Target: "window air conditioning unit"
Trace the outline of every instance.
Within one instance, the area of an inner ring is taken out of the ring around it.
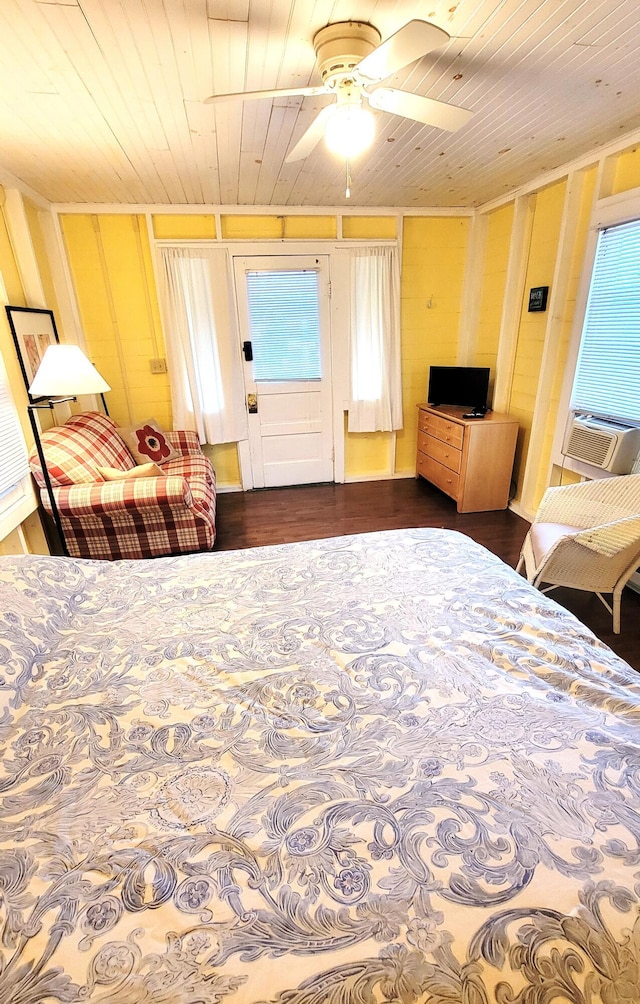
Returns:
[[[626,426],[587,415],[574,415],[565,436],[562,453],[567,456],[615,474],[626,474],[630,472],[640,449],[640,429]]]

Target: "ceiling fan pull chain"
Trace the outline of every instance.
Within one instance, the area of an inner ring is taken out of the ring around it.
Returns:
[[[345,197],[350,199],[351,189],[351,179],[350,162],[347,157],[345,161],[346,169],[346,186]]]

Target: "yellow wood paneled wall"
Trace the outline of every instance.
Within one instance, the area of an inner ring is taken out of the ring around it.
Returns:
[[[0,349],[26,440],[31,444],[32,436],[26,409],[28,400],[9,325],[3,302],[0,306]],[[12,243],[5,205],[4,190],[0,186],[0,270],[8,304],[18,306],[26,306],[26,299],[18,265]]]
[[[192,215],[185,215],[179,214],[173,215],[157,214],[153,216],[152,224],[154,237],[159,240],[200,239],[213,239],[217,236],[215,218],[212,214]]]
[[[13,249],[6,212],[5,194],[4,190],[0,185],[0,268],[9,304],[20,306],[26,306],[24,291],[18,266]],[[4,316],[2,330],[2,344],[3,356],[8,345],[7,337],[11,343],[9,328]],[[7,366],[13,365],[14,360],[5,359]]]
[[[393,453],[394,441],[392,433],[352,433],[347,430],[347,417],[345,414],[344,429],[345,472],[346,480],[361,477],[388,477],[394,466]],[[343,218],[342,227],[343,237],[348,237],[373,240],[378,239],[395,239],[397,235],[397,218],[373,217]]]
[[[520,496],[532,423],[542,355],[544,349],[547,317],[546,312],[528,312],[529,288],[540,286],[551,286],[556,259],[566,184],[566,180],[540,191],[535,198],[534,219],[528,251],[528,264],[525,279],[510,400],[507,410],[518,419],[520,426],[515,466],[515,478],[517,485],[516,497]]]
[[[151,374],[150,359],[164,357],[165,352],[145,219],[136,215],[98,214],[66,214],[60,219],[81,319],[90,359],[112,388],[108,398],[109,412],[118,423],[125,426],[151,416],[165,426],[171,422],[170,395],[167,374]]]
[[[30,200],[25,198],[23,202],[29,230],[47,307],[54,312],[56,320],[56,326],[60,337],[64,340],[64,334],[49,256],[43,231],[41,215],[43,211]]]
[[[640,146],[636,146],[629,150],[625,151],[616,158],[614,177],[611,195],[619,194],[640,186]]]
[[[584,257],[597,177],[597,169],[595,166],[584,172],[584,182],[581,194],[575,241],[572,249],[570,269],[566,294],[561,307],[561,335],[556,354],[550,397],[550,406],[545,416],[538,419],[545,422],[543,448],[537,470],[535,492],[532,502],[536,508],[549,483],[560,483],[562,476],[560,471],[550,474],[552,447],[574,319],[579,285],[581,280]],[[569,472],[569,477],[563,477],[564,482],[579,479]]]
[[[401,300],[403,406],[404,428],[396,434],[396,472],[411,473],[415,470],[417,438],[417,404],[426,401],[429,365],[454,365],[457,360],[463,286],[469,225],[469,218],[451,217],[405,217],[403,225]]]
[[[394,239],[398,236],[397,231],[397,217],[377,217],[356,216],[352,217],[343,217],[342,224],[342,236],[346,239],[357,239],[384,240]]]
[[[481,294],[473,364],[479,366],[489,366],[494,377],[499,344],[503,302],[507,273],[514,207],[512,202],[488,214],[487,229],[484,258],[481,273]]]
[[[221,238],[228,240],[244,239],[267,240],[296,239],[335,239],[337,235],[337,219],[333,216],[297,216],[275,215],[222,215],[221,220]]]

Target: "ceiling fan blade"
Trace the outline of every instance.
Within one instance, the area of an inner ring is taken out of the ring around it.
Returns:
[[[370,92],[366,92],[370,103],[374,108],[406,117],[421,123],[449,131],[455,131],[467,123],[472,116],[472,112],[461,107],[389,87],[378,87]]]
[[[248,100],[252,99],[286,97],[295,96],[315,96],[328,93],[327,88],[323,85],[319,86],[284,89],[264,90],[237,92],[212,95],[205,99],[205,103],[211,103],[224,102],[234,100]]]
[[[285,159],[285,163],[291,163],[305,158],[309,156],[318,143],[323,137],[326,124],[328,119],[335,109],[335,104],[332,103],[320,111],[309,127],[289,153]]]
[[[446,31],[426,21],[415,19],[410,21],[379,45],[356,65],[358,73],[372,81],[384,79],[434,49],[446,43],[451,38]]]

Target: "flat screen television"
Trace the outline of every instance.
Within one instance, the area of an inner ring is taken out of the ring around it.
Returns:
[[[486,367],[430,366],[427,402],[433,406],[444,405],[453,405],[467,407],[483,414],[487,410],[490,369]]]

